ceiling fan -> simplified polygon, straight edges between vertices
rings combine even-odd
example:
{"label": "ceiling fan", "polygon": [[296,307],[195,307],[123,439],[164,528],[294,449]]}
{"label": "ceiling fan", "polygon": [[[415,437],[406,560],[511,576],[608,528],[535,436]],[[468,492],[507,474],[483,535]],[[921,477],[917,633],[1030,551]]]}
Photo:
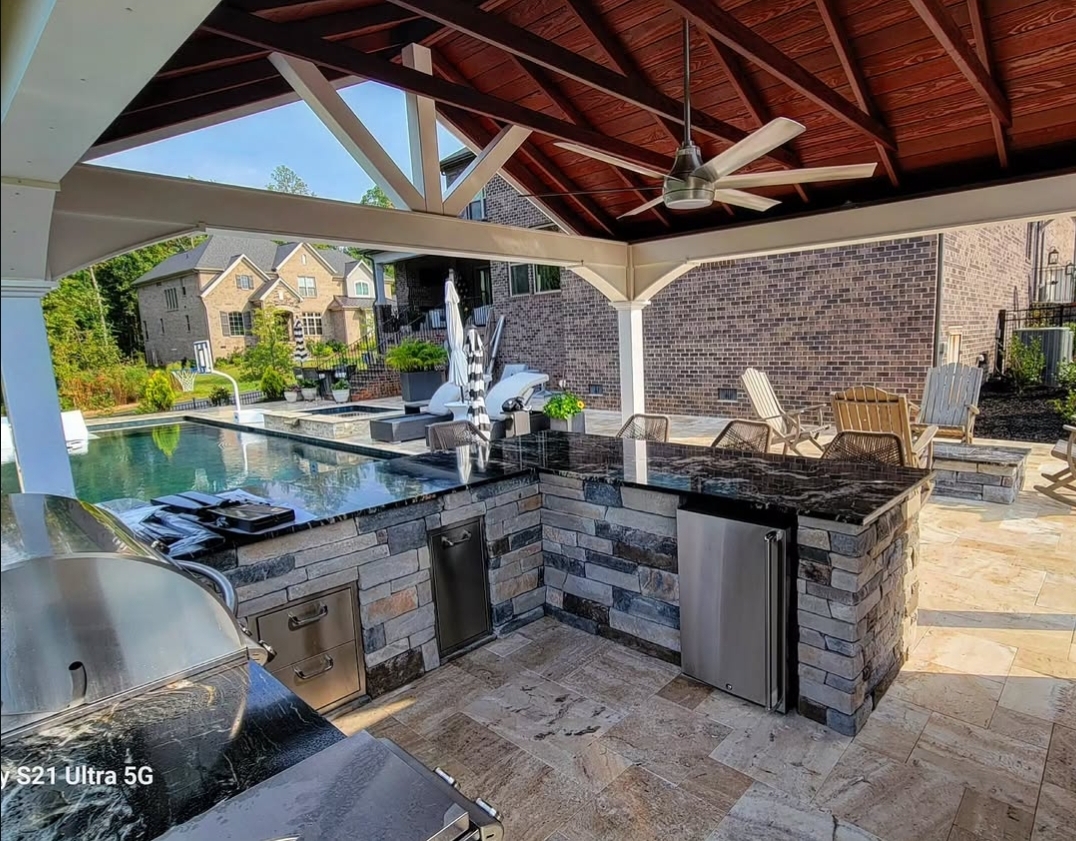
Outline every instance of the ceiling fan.
{"label": "ceiling fan", "polygon": [[690,25],[684,20],[684,138],[676,153],[671,171],[664,173],[572,142],[558,141],[556,145],[567,150],[650,177],[663,179],[662,185],[562,193],[532,194],[536,197],[544,196],[661,190],[661,195],[619,216],[624,218],[636,215],[662,203],[671,210],[698,210],[717,202],[763,212],[781,202],[774,199],[745,192],[744,188],[760,187],[867,178],[874,174],[877,163],[811,168],[740,174],[733,173],[806,131],[802,124],[786,118],[774,119],[724,151],[704,163],[699,148],[691,139],[690,66]]}

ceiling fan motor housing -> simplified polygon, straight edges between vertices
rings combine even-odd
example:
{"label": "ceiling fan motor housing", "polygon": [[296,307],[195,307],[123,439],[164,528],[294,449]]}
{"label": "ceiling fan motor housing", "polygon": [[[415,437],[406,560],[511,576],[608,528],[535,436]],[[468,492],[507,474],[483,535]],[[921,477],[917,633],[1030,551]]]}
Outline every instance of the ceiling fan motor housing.
{"label": "ceiling fan motor housing", "polygon": [[685,142],[678,148],[672,169],[664,178],[664,204],[672,210],[689,210],[707,207],[713,203],[715,187],[713,183],[698,177],[693,174],[703,163],[699,147],[692,142]]}

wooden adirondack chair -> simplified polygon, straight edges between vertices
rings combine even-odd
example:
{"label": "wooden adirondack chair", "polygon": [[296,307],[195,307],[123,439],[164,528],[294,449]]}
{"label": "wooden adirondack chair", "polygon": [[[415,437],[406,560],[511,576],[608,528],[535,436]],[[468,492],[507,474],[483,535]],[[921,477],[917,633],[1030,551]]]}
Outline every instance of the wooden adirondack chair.
{"label": "wooden adirondack chair", "polygon": [[[782,444],[782,453],[786,453],[790,448],[798,455],[804,455],[798,448],[799,443],[810,442],[821,451],[825,448],[818,440],[818,436],[832,429],[832,425],[824,423],[822,414],[825,404],[814,405],[790,412],[785,411],[777,399],[767,374],[761,370],[749,368],[740,376],[756,414],[772,428],[773,442]],[[803,415],[817,412],[817,423],[804,422]]]}
{"label": "wooden adirondack chair", "polygon": [[840,431],[875,432],[895,433],[900,439],[908,466],[930,469],[933,462],[933,440],[937,432],[937,426],[927,426],[917,436],[913,435],[907,398],[870,386],[857,386],[832,395],[832,405],[837,427]]}
{"label": "wooden adirondack chair", "polygon": [[1044,473],[1043,477],[1050,482],[1045,485],[1038,485],[1034,486],[1037,491],[1069,506],[1076,507],[1076,426],[1065,425],[1064,430],[1069,433],[1068,439],[1059,440],[1051,452],[1052,456],[1062,461],[1065,466],[1058,472],[1051,474]]}
{"label": "wooden adirondack chair", "polygon": [[920,431],[930,426],[937,427],[937,437],[953,438],[968,444],[973,443],[973,430],[976,416],[980,412],[977,405],[983,374],[982,369],[957,363],[951,363],[930,369],[928,373],[922,403],[918,408],[918,416],[912,426],[913,431]]}

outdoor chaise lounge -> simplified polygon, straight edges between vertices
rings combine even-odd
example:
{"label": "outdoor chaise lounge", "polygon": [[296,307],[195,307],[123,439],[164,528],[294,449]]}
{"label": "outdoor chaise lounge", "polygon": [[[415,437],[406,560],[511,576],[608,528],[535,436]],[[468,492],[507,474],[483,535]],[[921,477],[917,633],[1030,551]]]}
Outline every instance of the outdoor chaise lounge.
{"label": "outdoor chaise lounge", "polygon": [[[446,383],[438,388],[423,412],[412,414],[403,413],[370,420],[370,435],[374,441],[397,443],[426,438],[426,429],[430,424],[454,420],[448,403],[460,400],[460,388],[450,383]],[[491,388],[486,396],[487,411],[492,421],[503,420],[502,403],[517,396],[526,403],[534,392],[549,380],[547,375],[535,372],[524,372],[503,378]]]}

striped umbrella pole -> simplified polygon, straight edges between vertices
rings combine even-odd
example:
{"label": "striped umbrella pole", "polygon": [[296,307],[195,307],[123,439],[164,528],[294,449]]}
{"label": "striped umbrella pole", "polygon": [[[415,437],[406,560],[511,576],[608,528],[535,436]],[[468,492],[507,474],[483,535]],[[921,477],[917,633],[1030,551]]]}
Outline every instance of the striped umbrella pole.
{"label": "striped umbrella pole", "polygon": [[310,357],[305,345],[305,336],[301,318],[295,318],[293,325],[293,336],[294,346],[293,359],[300,365]]}
{"label": "striped umbrella pole", "polygon": [[492,425],[485,404],[484,356],[484,347],[476,329],[471,328],[467,331],[464,347],[467,358],[467,390],[468,418],[473,425],[488,436]]}

